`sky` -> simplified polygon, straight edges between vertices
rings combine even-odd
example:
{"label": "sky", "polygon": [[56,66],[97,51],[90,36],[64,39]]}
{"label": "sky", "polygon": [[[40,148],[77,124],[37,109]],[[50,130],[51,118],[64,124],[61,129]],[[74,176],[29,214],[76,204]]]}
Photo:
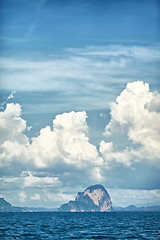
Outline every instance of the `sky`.
{"label": "sky", "polygon": [[102,184],[107,190],[114,205],[123,207],[133,204],[137,206],[151,206],[160,205],[160,84],[159,80],[160,72],[159,68],[160,60],[160,0],[21,0],[0,0],[0,7],[0,105],[0,195],[12,204],[17,206],[48,207],[58,207],[63,203],[74,199],[77,193],[94,184]]}

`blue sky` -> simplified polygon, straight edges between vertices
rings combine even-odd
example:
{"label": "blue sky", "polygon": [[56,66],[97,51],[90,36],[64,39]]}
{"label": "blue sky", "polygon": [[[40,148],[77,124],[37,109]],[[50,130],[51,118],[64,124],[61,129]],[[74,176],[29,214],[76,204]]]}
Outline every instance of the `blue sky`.
{"label": "blue sky", "polygon": [[150,1],[146,0],[142,1],[123,1],[108,1],[98,1],[94,0],[86,1],[81,0],[77,1],[54,1],[50,0],[46,1],[29,1],[21,0],[11,1],[9,0],[5,1],[1,0],[1,37],[2,51],[5,56],[15,56],[26,57],[32,55],[49,55],[66,48],[79,48],[94,45],[103,46],[107,44],[120,43],[134,44],[137,43],[143,45],[157,43],[159,40],[159,1]]}
{"label": "blue sky", "polygon": [[159,177],[160,157],[159,147],[160,141],[160,96],[159,71],[160,55],[160,37],[159,33],[160,5],[158,0],[123,1],[109,0],[76,0],[72,1],[44,0],[4,0],[0,4],[0,48],[1,52],[0,83],[1,118],[0,133],[0,179],[1,183],[0,194],[13,204],[24,206],[41,206],[56,207],[70,199],[74,199],[76,193],[93,184],[100,183],[106,187],[112,198],[113,204],[123,206],[134,204],[138,206],[147,205],[159,205],[160,201]]}

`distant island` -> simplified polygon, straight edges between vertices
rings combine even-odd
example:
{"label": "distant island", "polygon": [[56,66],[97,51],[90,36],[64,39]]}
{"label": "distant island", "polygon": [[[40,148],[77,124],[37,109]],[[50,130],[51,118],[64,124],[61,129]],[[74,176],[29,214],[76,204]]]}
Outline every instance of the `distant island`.
{"label": "distant island", "polygon": [[101,185],[94,185],[89,187],[83,192],[79,192],[75,199],[75,201],[69,201],[68,203],[61,205],[58,209],[59,212],[108,212],[112,211],[112,204],[111,199],[108,193],[105,188]]}
{"label": "distant island", "polygon": [[126,207],[114,207],[113,210],[115,212],[160,212],[160,206],[155,206],[141,207],[137,207],[134,205],[130,205]]}
{"label": "distant island", "polygon": [[84,192],[78,192],[77,197],[76,195],[75,201],[70,201],[67,203],[61,205],[58,209],[56,208],[31,207],[21,207],[13,206],[3,198],[0,198],[0,212],[160,212],[160,206],[159,206],[137,207],[133,205],[131,205],[127,207],[113,207],[111,199],[107,191],[102,185],[98,184],[89,187],[84,190]]}
{"label": "distant island", "polygon": [[0,198],[0,212],[56,212],[57,210],[57,208],[51,208],[35,207],[21,207],[13,206],[3,198]]}
{"label": "distant island", "polygon": [[0,198],[0,212],[31,212],[31,210],[19,207],[13,206],[4,199],[5,198]]}

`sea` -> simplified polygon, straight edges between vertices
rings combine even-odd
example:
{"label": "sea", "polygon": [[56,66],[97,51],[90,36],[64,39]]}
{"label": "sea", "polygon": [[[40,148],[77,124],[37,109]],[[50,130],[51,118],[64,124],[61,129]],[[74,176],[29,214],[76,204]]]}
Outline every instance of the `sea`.
{"label": "sea", "polygon": [[34,239],[36,240],[55,239],[59,240],[64,239],[129,239],[160,239],[160,213],[156,212],[112,212],[104,213],[106,212],[88,213],[87,212],[81,213],[71,213],[49,212],[26,212],[22,213],[0,213],[0,240],[15,239]]}

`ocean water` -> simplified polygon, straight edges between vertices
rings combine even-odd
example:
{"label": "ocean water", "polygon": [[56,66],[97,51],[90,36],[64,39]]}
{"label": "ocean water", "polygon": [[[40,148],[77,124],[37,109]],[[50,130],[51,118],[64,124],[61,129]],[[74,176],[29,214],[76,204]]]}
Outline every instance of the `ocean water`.
{"label": "ocean water", "polygon": [[41,239],[45,240],[46,239],[113,239],[160,239],[160,213],[155,213],[121,212],[99,213],[59,213],[45,212],[43,213],[0,213],[0,239],[34,239],[36,240]]}

